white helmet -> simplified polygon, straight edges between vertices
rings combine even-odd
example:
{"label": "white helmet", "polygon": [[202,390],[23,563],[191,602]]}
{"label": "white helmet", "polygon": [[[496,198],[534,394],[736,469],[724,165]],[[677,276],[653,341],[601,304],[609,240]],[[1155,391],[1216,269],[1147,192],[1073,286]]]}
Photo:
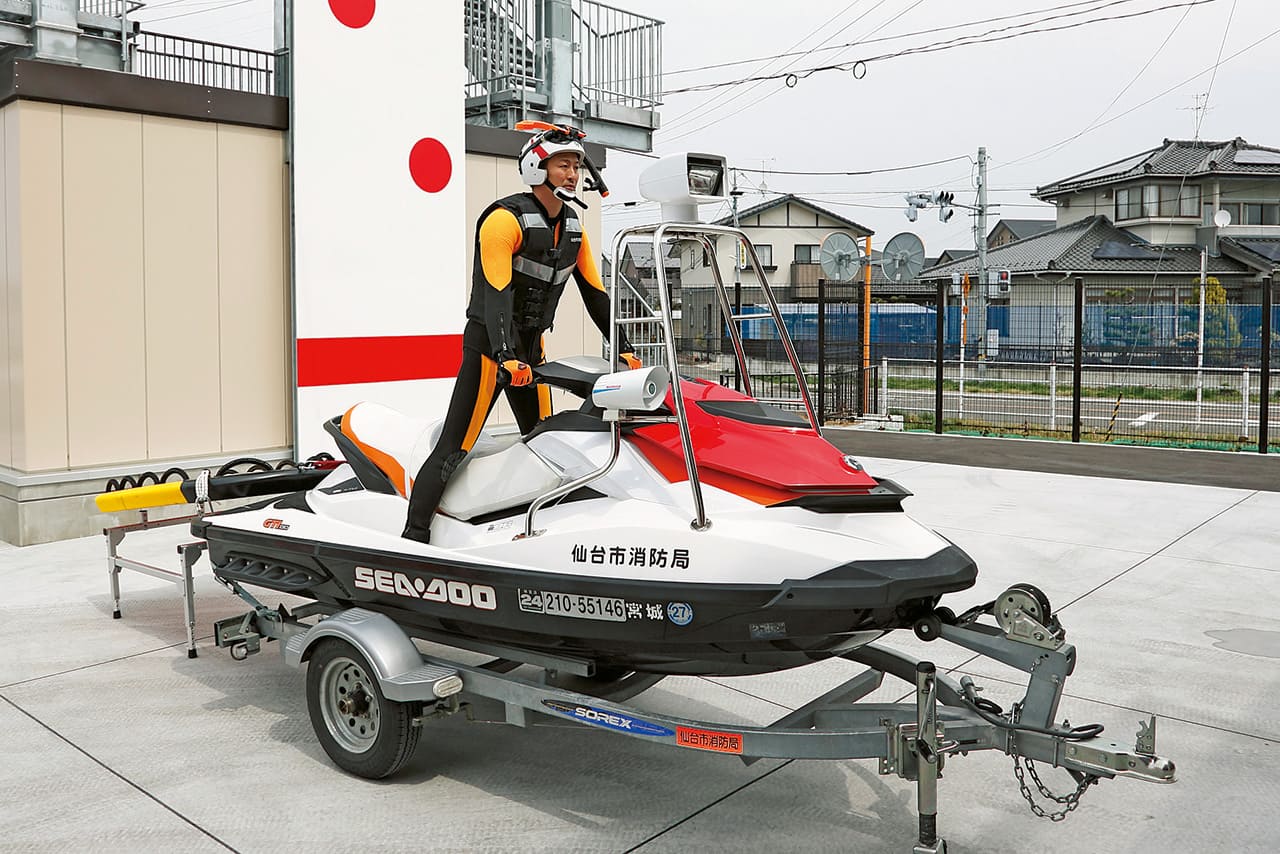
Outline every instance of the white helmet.
{"label": "white helmet", "polygon": [[577,153],[580,162],[586,159],[585,148],[579,140],[570,136],[558,128],[534,135],[526,142],[521,151],[518,162],[521,179],[525,184],[534,187],[544,184],[547,179],[547,172],[544,165],[547,159],[557,154],[565,152]]}

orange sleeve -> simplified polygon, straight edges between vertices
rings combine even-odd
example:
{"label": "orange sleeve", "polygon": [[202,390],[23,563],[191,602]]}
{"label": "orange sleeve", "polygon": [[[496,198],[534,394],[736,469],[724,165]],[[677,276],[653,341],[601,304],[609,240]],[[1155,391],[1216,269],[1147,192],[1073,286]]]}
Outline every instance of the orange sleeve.
{"label": "orange sleeve", "polygon": [[587,284],[604,293],[605,287],[599,272],[587,235],[584,229],[577,259],[577,271]]}
{"label": "orange sleeve", "polygon": [[510,284],[512,277],[512,257],[519,249],[522,243],[522,234],[517,220],[512,212],[504,208],[497,208],[487,216],[480,226],[479,237],[479,247],[481,266],[486,279],[491,286],[500,291],[504,289]]}

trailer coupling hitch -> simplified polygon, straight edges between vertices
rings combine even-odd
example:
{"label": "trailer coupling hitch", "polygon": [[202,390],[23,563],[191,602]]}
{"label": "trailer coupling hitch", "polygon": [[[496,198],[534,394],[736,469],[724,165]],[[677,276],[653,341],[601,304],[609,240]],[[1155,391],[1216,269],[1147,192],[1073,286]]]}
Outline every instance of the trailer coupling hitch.
{"label": "trailer coupling hitch", "polygon": [[1155,783],[1173,783],[1177,777],[1174,761],[1155,755],[1155,739],[1156,719],[1154,715],[1146,722],[1140,721],[1135,746],[1130,750],[1117,743],[1094,739],[1085,742],[1065,744],[1063,755],[1063,766],[1070,769],[1100,776],[1127,776]]}

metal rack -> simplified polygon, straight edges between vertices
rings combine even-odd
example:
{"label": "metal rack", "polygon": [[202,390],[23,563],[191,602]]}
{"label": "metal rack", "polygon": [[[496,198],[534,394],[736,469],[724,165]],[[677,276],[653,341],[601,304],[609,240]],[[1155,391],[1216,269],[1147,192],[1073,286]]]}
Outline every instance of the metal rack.
{"label": "metal rack", "polygon": [[123,557],[119,553],[119,547],[126,535],[133,532],[187,524],[202,517],[203,512],[160,520],[150,520],[147,509],[139,510],[142,519],[136,523],[104,528],[103,533],[107,543],[107,562],[110,590],[113,602],[113,620],[122,618],[119,576],[121,571],[126,569],[166,581],[178,586],[182,596],[187,635],[187,658],[196,658],[194,593],[193,586],[193,566],[207,547],[207,543],[202,540],[178,545],[179,567],[177,571]]}

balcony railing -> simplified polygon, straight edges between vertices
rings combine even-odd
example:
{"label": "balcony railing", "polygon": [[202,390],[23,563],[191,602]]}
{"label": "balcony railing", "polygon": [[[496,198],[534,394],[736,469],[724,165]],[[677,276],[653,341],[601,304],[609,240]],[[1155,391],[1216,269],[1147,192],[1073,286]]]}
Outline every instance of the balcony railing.
{"label": "balcony railing", "polygon": [[[652,109],[661,103],[661,21],[590,0],[570,0],[572,19],[571,39],[575,46],[573,75],[575,96],[591,101],[615,104],[640,109]],[[544,82],[539,57],[537,10],[545,0],[465,0],[464,10],[468,98],[539,91]]]}
{"label": "balcony railing", "polygon": [[140,75],[156,79],[221,88],[256,94],[274,94],[275,55],[269,52],[188,38],[141,31],[135,41],[133,70]]}
{"label": "balcony railing", "polygon": [[585,100],[617,104],[638,109],[652,110],[661,103],[661,21],[589,0],[573,0],[574,42],[579,48],[575,55],[574,79],[576,88]]}

